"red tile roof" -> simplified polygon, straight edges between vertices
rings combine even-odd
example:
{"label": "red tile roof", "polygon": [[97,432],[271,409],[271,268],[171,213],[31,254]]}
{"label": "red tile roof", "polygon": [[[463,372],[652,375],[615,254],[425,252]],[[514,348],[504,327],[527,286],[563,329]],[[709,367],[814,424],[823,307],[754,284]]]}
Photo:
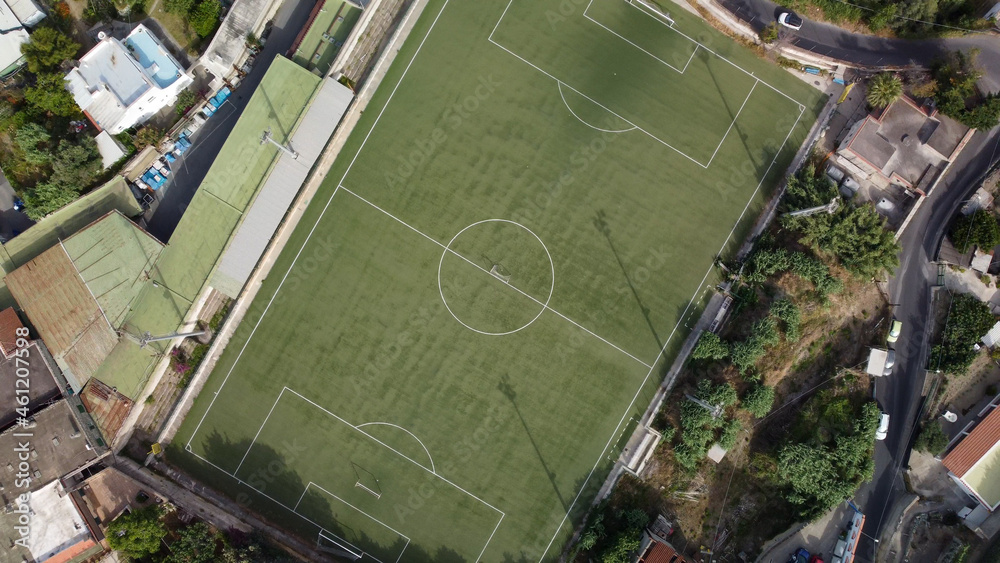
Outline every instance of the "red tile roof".
{"label": "red tile roof", "polygon": [[0,350],[6,358],[12,355],[17,349],[16,342],[17,338],[16,329],[24,327],[17,314],[13,308],[7,308],[0,312]]}
{"label": "red tile roof", "polygon": [[651,541],[645,552],[639,558],[639,563],[686,563],[686,561],[670,544],[657,541]]}
{"label": "red tile roof", "polygon": [[952,473],[961,479],[1000,439],[1000,408],[995,408],[944,458],[943,463]]}

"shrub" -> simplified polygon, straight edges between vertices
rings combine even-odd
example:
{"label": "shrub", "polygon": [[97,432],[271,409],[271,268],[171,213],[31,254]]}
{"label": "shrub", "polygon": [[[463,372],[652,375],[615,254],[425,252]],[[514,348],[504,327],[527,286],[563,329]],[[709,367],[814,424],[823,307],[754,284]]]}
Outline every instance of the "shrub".
{"label": "shrub", "polygon": [[989,331],[996,322],[988,305],[968,294],[959,294],[954,297],[944,331],[941,343],[934,347],[933,354],[936,368],[947,373],[964,374],[977,355],[974,345]]}
{"label": "shrub", "polygon": [[941,453],[950,441],[944,433],[940,423],[934,419],[921,425],[920,432],[914,443],[914,448],[920,451],[934,455]]}
{"label": "shrub", "polygon": [[984,209],[980,209],[968,215],[960,215],[955,221],[950,233],[950,237],[954,245],[959,252],[965,253],[974,246],[987,251],[1000,244],[1000,225],[992,213]]}
{"label": "shrub", "polygon": [[697,345],[691,354],[692,358],[698,360],[706,359],[719,360],[726,358],[729,354],[729,346],[716,334],[709,331],[704,331],[700,337]]}
{"label": "shrub", "polygon": [[196,95],[189,90],[186,89],[179,93],[175,105],[175,110],[179,116],[183,116],[190,108],[194,106],[197,101]]}
{"label": "shrub", "polygon": [[217,0],[203,0],[189,13],[188,20],[192,29],[201,37],[207,37],[214,31],[218,23],[219,17],[221,10],[221,3]]}
{"label": "shrub", "polygon": [[796,341],[800,339],[801,335],[800,331],[801,315],[798,307],[789,298],[784,298],[775,301],[772,305],[770,313],[784,324],[786,338],[790,341]]}
{"label": "shrub", "polygon": [[773,22],[763,28],[759,33],[759,37],[762,42],[766,44],[774,43],[779,37],[779,28],[777,22]]}
{"label": "shrub", "polygon": [[767,415],[773,407],[775,396],[775,392],[773,387],[761,384],[757,384],[747,391],[740,403],[741,407],[757,418],[761,418]]}
{"label": "shrub", "polygon": [[718,442],[721,447],[726,450],[732,449],[736,444],[739,438],[740,433],[743,429],[742,422],[738,419],[734,418],[727,421],[724,425]]}

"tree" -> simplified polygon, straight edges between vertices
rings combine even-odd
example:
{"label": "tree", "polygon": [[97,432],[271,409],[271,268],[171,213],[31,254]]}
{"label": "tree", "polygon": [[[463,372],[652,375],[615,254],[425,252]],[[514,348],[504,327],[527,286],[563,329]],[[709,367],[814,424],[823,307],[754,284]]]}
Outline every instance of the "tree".
{"label": "tree", "polygon": [[62,117],[74,117],[80,115],[80,110],[71,94],[66,90],[62,74],[51,73],[38,75],[35,86],[25,89],[25,102],[43,112]]}
{"label": "tree", "polygon": [[203,0],[189,13],[188,20],[191,27],[200,37],[206,37],[212,33],[218,23],[219,15],[221,11],[221,3],[217,0]]}
{"label": "tree", "polygon": [[698,360],[705,359],[720,360],[726,358],[729,354],[729,346],[716,334],[709,331],[704,331],[700,337],[697,345],[691,354],[692,358]]}
{"label": "tree", "polygon": [[108,527],[106,536],[111,548],[133,559],[138,559],[159,552],[162,538],[168,533],[160,520],[160,512],[158,506],[150,506],[139,510],[123,514],[111,521]]}
{"label": "tree", "polygon": [[965,253],[974,246],[987,251],[1000,244],[1000,225],[992,213],[984,209],[980,209],[968,215],[960,215],[956,220],[950,232],[950,237],[954,245],[960,252]]}
{"label": "tree", "polygon": [[899,98],[902,93],[902,81],[896,74],[890,73],[881,73],[872,78],[869,84],[867,96],[867,100],[870,105],[877,108],[881,108],[886,107]]}
{"label": "tree", "polygon": [[828,204],[838,195],[837,186],[824,174],[817,177],[815,167],[810,164],[805,166],[797,173],[788,180],[784,199],[784,203],[788,210],[792,211],[810,208]]}
{"label": "tree", "polygon": [[784,331],[787,341],[797,341],[801,336],[800,328],[801,316],[799,308],[788,298],[782,298],[773,302],[769,313],[783,323],[785,327]]}
{"label": "tree", "polygon": [[80,48],[80,44],[76,43],[68,36],[53,28],[47,27],[40,27],[31,34],[28,42],[21,46],[21,52],[25,57],[28,70],[34,74],[56,70],[65,60],[73,58]]}
{"label": "tree", "polygon": [[964,374],[977,355],[974,345],[992,328],[996,321],[987,304],[970,295],[960,293],[954,297],[944,331],[941,343],[933,348],[933,364],[938,369],[947,373]]}
{"label": "tree", "polygon": [[732,449],[736,444],[739,438],[740,433],[743,429],[743,424],[738,418],[728,419],[723,426],[718,442],[721,447],[726,450]]}
{"label": "tree", "polygon": [[730,406],[737,402],[737,393],[730,383],[721,383],[715,386],[709,379],[701,379],[698,384],[698,388],[696,393],[697,397],[708,403],[713,405]]}
{"label": "tree", "polygon": [[920,432],[914,444],[914,449],[934,455],[936,455],[942,452],[949,442],[948,438],[944,433],[941,424],[935,420],[931,420],[921,425]]}
{"label": "tree", "polygon": [[50,152],[45,148],[40,148],[39,145],[44,145],[50,140],[51,136],[45,128],[35,123],[26,123],[15,131],[15,142],[24,154],[24,160],[30,164],[38,166],[46,164],[51,160],[52,156]]}
{"label": "tree", "polygon": [[761,384],[757,384],[748,390],[740,402],[741,407],[757,418],[761,418],[767,415],[773,407],[775,396],[775,392],[773,387]]}
{"label": "tree", "polygon": [[178,540],[169,546],[171,554],[167,559],[167,563],[210,563],[216,559],[215,555],[220,537],[218,533],[213,533],[206,523],[198,522],[180,531]]}
{"label": "tree", "polygon": [[197,99],[194,93],[186,89],[179,93],[175,105],[175,110],[178,115],[182,116],[196,103]]}
{"label": "tree", "polygon": [[986,130],[996,126],[1000,120],[1000,101],[995,93],[989,94],[978,101],[976,83],[983,75],[976,62],[979,50],[973,49],[967,52],[957,51],[951,53],[932,67],[932,74],[938,87],[934,97],[940,112],[961,122],[971,128]]}
{"label": "tree", "polygon": [[25,212],[32,220],[37,221],[64,206],[76,200],[80,194],[74,188],[53,182],[40,183],[24,192]]}
{"label": "tree", "polygon": [[156,147],[164,136],[162,131],[152,126],[147,126],[139,129],[136,133],[134,142],[136,150],[141,150],[148,146],[152,146]]}
{"label": "tree", "polygon": [[49,181],[71,187],[77,192],[81,192],[90,185],[101,171],[102,161],[95,141],[90,136],[83,136],[75,144],[65,139],[60,142],[52,162],[53,173],[49,176]]}
{"label": "tree", "polygon": [[872,205],[863,205],[859,207],[844,207],[832,215],[820,214],[807,217],[799,224],[804,235],[801,242],[815,248],[835,255],[846,269],[859,278],[874,278],[885,270],[891,270],[898,266],[900,248],[892,232],[885,228],[885,219],[879,215]]}
{"label": "tree", "polygon": [[172,13],[182,16],[187,16],[194,6],[195,6],[196,0],[165,0],[164,5],[166,11]]}

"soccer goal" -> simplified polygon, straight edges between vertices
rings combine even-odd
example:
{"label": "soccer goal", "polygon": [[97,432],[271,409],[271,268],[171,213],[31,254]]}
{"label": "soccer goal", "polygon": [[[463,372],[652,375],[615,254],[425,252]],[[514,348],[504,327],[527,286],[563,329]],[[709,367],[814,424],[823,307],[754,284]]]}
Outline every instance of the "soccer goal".
{"label": "soccer goal", "polygon": [[511,277],[510,273],[500,264],[493,264],[491,268],[489,273],[498,279],[505,283],[509,285]]}
{"label": "soccer goal", "polygon": [[357,478],[355,486],[372,495],[377,499],[381,499],[382,491],[378,480],[372,472],[352,462],[351,464],[354,469]]}

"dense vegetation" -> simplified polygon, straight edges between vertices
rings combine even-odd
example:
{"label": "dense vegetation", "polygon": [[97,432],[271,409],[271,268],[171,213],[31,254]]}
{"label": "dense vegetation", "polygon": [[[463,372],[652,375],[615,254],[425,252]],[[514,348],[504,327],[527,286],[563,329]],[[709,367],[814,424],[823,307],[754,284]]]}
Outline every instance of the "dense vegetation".
{"label": "dense vegetation", "polygon": [[190,27],[201,37],[206,37],[212,34],[219,22],[222,6],[219,0],[165,0],[165,10],[185,18]]}
{"label": "dense vegetation", "polygon": [[940,112],[972,128],[983,130],[991,129],[1000,122],[1000,95],[996,93],[980,93],[975,83],[983,76],[976,62],[978,51],[974,49],[967,52],[958,51],[952,52],[934,64],[931,70],[933,79],[927,86],[927,93],[932,94]]}
{"label": "dense vegetation", "polygon": [[778,3],[803,11],[809,5],[819,7],[826,19],[834,23],[863,23],[874,31],[887,31],[905,37],[923,37],[939,35],[946,32],[955,32],[954,28],[969,29],[985,29],[989,23],[979,18],[981,3],[971,0],[908,0],[903,2],[888,0],[856,0],[849,3],[838,0],[783,0]]}
{"label": "dense vegetation", "polygon": [[55,27],[40,27],[31,34],[30,41],[21,47],[26,59],[26,71],[20,75],[21,82],[5,89],[5,99],[0,99],[0,157],[5,175],[26,204],[26,214],[36,220],[74,200],[98,181],[102,171],[101,159],[95,143],[85,130],[77,134],[70,123],[85,118],[64,85],[62,64],[76,55],[81,46]]}
{"label": "dense vegetation", "polygon": [[956,294],[952,302],[941,342],[933,350],[931,367],[946,373],[964,374],[975,358],[977,353],[974,347],[996,322],[988,304],[979,301],[975,296],[964,294]]}
{"label": "dense vegetation", "polygon": [[[835,257],[844,268],[859,278],[873,278],[898,267],[900,249],[893,232],[888,229],[885,220],[871,204],[857,206],[845,202],[833,213],[818,213],[803,217],[784,217],[783,225],[802,234],[800,242],[819,252]],[[786,205],[794,210],[829,203],[829,197],[836,189],[825,176],[816,177],[814,167],[805,167],[789,183]]]}
{"label": "dense vegetation", "polygon": [[778,479],[786,483],[788,500],[798,507],[803,518],[814,518],[853,495],[861,483],[870,480],[874,472],[872,453],[880,412],[876,404],[870,401],[863,404],[859,412],[855,412],[849,397],[831,397],[824,393],[813,399],[801,414],[797,424],[797,433],[805,435],[804,439],[794,441],[782,447],[778,455]]}
{"label": "dense vegetation", "polygon": [[1000,225],[993,214],[989,210],[980,209],[968,215],[960,215],[955,221],[949,233],[953,244],[959,252],[964,253],[975,247],[984,252],[988,252],[1000,243]]}

